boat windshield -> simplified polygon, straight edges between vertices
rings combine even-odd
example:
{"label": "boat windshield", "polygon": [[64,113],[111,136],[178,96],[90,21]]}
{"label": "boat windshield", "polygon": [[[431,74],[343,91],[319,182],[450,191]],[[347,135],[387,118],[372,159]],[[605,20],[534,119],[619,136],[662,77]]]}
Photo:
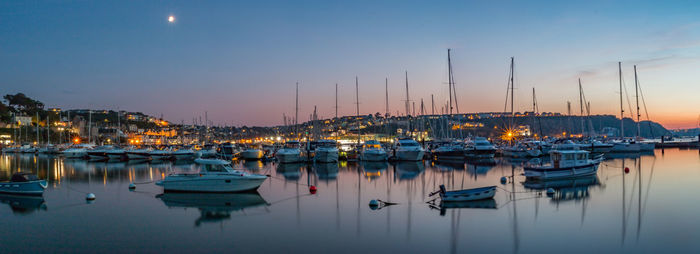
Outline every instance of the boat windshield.
{"label": "boat windshield", "polygon": [[399,140],[398,143],[399,146],[408,147],[412,147],[419,146],[418,142],[414,141],[416,140],[411,140],[409,139],[407,140]]}
{"label": "boat windshield", "polygon": [[205,164],[202,169],[204,170],[202,171],[213,172],[229,172],[229,168],[228,165],[218,164]]}

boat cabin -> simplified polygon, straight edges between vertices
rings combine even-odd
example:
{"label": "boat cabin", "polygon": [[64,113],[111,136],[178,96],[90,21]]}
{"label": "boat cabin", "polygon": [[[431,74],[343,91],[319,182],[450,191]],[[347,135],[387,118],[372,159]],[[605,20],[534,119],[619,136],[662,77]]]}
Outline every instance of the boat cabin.
{"label": "boat cabin", "polygon": [[552,161],[553,168],[559,168],[572,167],[576,166],[589,164],[589,152],[584,150],[554,150],[550,152],[550,156]]}
{"label": "boat cabin", "polygon": [[395,142],[395,146],[398,147],[419,147],[420,145],[418,142],[413,139],[409,138],[400,138]]}
{"label": "boat cabin", "polygon": [[29,173],[17,173],[13,174],[10,180],[12,182],[26,182],[35,181],[39,180],[37,176],[33,174]]}
{"label": "boat cabin", "polygon": [[370,149],[380,149],[382,148],[380,143],[378,141],[374,140],[368,140],[370,141],[366,141],[363,145],[363,149],[367,150]]}

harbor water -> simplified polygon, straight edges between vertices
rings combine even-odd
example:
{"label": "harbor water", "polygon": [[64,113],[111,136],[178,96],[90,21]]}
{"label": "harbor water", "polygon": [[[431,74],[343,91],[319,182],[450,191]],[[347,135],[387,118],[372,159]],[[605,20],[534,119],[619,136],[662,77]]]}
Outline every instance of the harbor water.
{"label": "harbor water", "polygon": [[[42,197],[0,194],[0,243],[3,253],[93,253],[154,252],[199,253],[222,252],[245,253],[359,253],[363,252],[412,253],[663,253],[694,252],[700,248],[700,194],[700,154],[697,149],[673,149],[645,154],[607,155],[596,176],[560,181],[534,182],[523,178],[523,164],[537,161],[516,161],[500,158],[485,161],[437,163],[431,161],[391,163],[342,162],[337,164],[283,164],[255,161],[234,163],[234,168],[270,176],[256,192],[229,194],[164,193],[154,182],[173,172],[196,171],[198,166],[191,163],[155,162],[93,162],[41,155],[5,154],[0,157],[0,180],[8,180],[14,172],[33,172],[50,183]],[[439,200],[430,205],[430,194],[442,184],[451,190],[495,185],[499,187],[493,200],[441,206]],[[372,209],[368,204],[373,198],[398,204]],[[95,201],[86,201],[87,192],[95,194]],[[308,186],[315,186],[318,190],[311,194]],[[546,195],[549,188],[555,189],[554,195]],[[129,189],[130,183],[137,183],[134,190]]]}

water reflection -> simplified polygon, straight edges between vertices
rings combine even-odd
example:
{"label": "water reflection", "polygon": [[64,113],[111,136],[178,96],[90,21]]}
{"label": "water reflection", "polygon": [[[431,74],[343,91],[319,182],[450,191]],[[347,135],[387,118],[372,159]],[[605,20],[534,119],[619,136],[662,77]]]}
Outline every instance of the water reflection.
{"label": "water reflection", "polygon": [[36,211],[41,210],[47,210],[46,205],[42,196],[28,196],[18,195],[4,194],[0,194],[0,203],[7,204],[11,209],[13,214],[17,215],[21,215],[30,214]]}
{"label": "water reflection", "polygon": [[318,177],[319,179],[328,181],[330,180],[334,180],[338,177],[339,168],[337,163],[314,163],[313,167],[314,171],[314,172]]}
{"label": "water reflection", "polygon": [[394,165],[395,177],[400,180],[410,180],[415,178],[419,175],[425,170],[425,166],[424,162],[407,162],[401,161],[403,162],[398,162]]}
{"label": "water reflection", "polygon": [[[700,208],[700,198],[692,194],[699,192],[700,160],[697,150],[666,149],[665,154],[610,158],[602,162],[597,176],[544,182],[526,180],[521,165],[532,161],[500,158],[483,161],[466,161],[462,166],[427,162],[309,164],[239,163],[235,167],[273,176],[251,197],[225,196],[172,193],[161,195],[162,189],[152,183],[170,172],[200,170],[194,163],[152,162],[89,162],[81,160],[66,160],[52,156],[0,155],[0,178],[8,179],[14,171],[31,172],[50,182],[43,198],[0,196],[0,217],[16,231],[0,240],[3,246],[40,234],[49,228],[53,234],[105,242],[117,240],[126,247],[137,248],[140,243],[127,241],[136,228],[158,243],[190,238],[218,250],[230,247],[233,239],[265,235],[282,241],[264,245],[245,239],[234,243],[244,251],[277,252],[291,245],[290,252],[347,248],[347,252],[367,252],[382,247],[385,251],[408,252],[494,252],[535,253],[547,246],[547,252],[591,252],[601,249],[617,253],[660,252],[690,252],[700,247],[700,243],[678,240],[671,232],[685,232],[689,237],[698,235],[695,217]],[[464,189],[495,185],[500,187],[494,199],[475,202],[442,204],[430,209],[425,203],[441,183],[452,189]],[[379,199],[399,204],[378,210],[368,209],[370,199]],[[101,230],[111,230],[123,236],[93,234],[98,221],[119,221],[100,224]],[[197,250],[201,246],[181,240],[175,251]],[[210,231],[203,225],[229,222],[237,226]],[[85,205],[85,194],[75,190],[95,193],[99,199],[93,204]],[[24,222],[46,224],[41,229],[12,222],[20,219]],[[552,197],[537,194],[549,188],[557,190]],[[134,192],[129,192],[127,186],[132,182],[140,183]],[[318,193],[310,194],[309,185],[318,186]],[[499,183],[502,176],[510,177],[505,185]],[[57,244],[40,248],[51,252]],[[205,230],[191,231],[193,223]],[[323,239],[308,236],[323,232]],[[581,243],[596,241],[596,247]],[[545,237],[532,232],[548,232]]]}
{"label": "water reflection", "polygon": [[370,180],[374,180],[377,179],[382,176],[383,172],[387,170],[389,165],[388,162],[374,162],[364,161],[362,162],[361,163],[362,167],[365,177]]}
{"label": "water reflection", "polygon": [[213,193],[166,193],[157,195],[156,198],[160,199],[168,208],[197,208],[200,212],[200,217],[195,220],[195,226],[199,226],[204,223],[216,223],[231,219],[232,212],[240,212],[245,215],[244,210],[251,208],[270,205],[257,192],[245,193],[227,193],[223,194]]}
{"label": "water reflection", "polygon": [[301,168],[305,166],[305,163],[279,163],[281,164],[277,164],[276,173],[282,175],[286,180],[291,181],[296,181],[300,179],[301,175]]}

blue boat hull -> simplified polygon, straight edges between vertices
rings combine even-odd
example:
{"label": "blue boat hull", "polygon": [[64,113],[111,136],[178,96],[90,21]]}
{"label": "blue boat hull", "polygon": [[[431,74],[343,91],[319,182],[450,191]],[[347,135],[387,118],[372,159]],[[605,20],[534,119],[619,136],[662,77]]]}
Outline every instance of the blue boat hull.
{"label": "blue boat hull", "polygon": [[36,180],[38,181],[18,182],[4,182],[0,183],[0,193],[18,194],[25,195],[42,195],[44,191],[47,186],[46,180]]}

